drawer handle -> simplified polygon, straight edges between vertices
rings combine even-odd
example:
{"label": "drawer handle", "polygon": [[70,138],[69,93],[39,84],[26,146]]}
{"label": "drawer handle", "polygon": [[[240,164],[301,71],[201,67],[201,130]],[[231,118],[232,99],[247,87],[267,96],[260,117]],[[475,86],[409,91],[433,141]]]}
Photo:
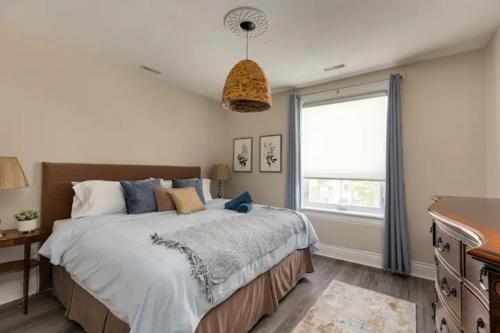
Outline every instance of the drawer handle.
{"label": "drawer handle", "polygon": [[444,276],[441,280],[441,290],[444,294],[444,295],[448,297],[451,296],[457,297],[457,292],[455,288],[450,288],[445,277]]}
{"label": "drawer handle", "polygon": [[445,325],[447,324],[445,318],[442,318],[440,325],[440,331],[443,331],[443,326],[447,326]]}
{"label": "drawer handle", "polygon": [[437,250],[440,252],[449,252],[449,251],[450,246],[449,243],[445,243],[441,248],[440,244],[444,242],[440,236],[437,241]]}
{"label": "drawer handle", "polygon": [[487,276],[489,274],[483,266],[480,270],[479,279],[479,284],[482,289],[486,291],[488,291],[488,287],[484,284],[483,276]]}
{"label": "drawer handle", "polygon": [[479,318],[476,323],[476,333],[480,333],[480,328],[484,328],[485,326],[485,324],[482,318]]}

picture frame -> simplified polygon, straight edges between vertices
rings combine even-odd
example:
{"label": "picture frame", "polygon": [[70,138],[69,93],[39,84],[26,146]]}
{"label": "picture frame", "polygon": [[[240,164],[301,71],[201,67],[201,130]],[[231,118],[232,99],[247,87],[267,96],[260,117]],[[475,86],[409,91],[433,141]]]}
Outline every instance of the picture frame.
{"label": "picture frame", "polygon": [[253,143],[253,137],[243,137],[241,138],[237,138],[233,139],[233,172],[252,172],[252,167],[253,161],[252,157]]}
{"label": "picture frame", "polygon": [[282,134],[277,134],[275,135],[268,135],[259,137],[259,171],[263,173],[282,173]]}

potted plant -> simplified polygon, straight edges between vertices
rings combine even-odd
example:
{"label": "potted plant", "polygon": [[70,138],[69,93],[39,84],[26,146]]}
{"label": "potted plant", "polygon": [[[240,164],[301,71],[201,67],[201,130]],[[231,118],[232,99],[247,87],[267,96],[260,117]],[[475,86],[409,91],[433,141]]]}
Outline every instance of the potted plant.
{"label": "potted plant", "polygon": [[37,227],[37,220],[39,216],[39,212],[37,210],[33,209],[27,209],[19,212],[20,213],[15,214],[15,217],[18,222],[18,228],[19,232],[30,232],[36,229]]}

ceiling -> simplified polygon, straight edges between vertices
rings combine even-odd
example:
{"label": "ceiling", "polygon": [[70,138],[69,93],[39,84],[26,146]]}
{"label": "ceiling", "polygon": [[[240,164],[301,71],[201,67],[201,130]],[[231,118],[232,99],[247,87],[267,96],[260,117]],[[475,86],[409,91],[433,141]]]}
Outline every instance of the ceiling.
{"label": "ceiling", "polygon": [[[430,58],[452,54],[485,46],[500,21],[500,0],[253,0],[43,0],[1,0],[0,5],[0,25],[16,28],[49,39],[61,41],[90,53],[132,66],[146,65],[162,72],[161,77],[182,87],[213,99],[220,99],[226,75],[234,64],[245,56],[245,40],[225,30],[223,20],[225,13],[238,6],[250,6],[262,10],[267,14],[270,24],[269,30],[262,36],[250,40],[250,57],[261,65],[269,77],[273,90],[284,90]],[[347,67],[324,73],[323,68],[343,63]]]}

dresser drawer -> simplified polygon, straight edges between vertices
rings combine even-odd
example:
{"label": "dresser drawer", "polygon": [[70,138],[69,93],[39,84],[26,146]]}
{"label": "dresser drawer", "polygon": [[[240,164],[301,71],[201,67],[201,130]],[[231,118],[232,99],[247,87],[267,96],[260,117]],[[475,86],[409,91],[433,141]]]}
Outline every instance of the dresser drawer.
{"label": "dresser drawer", "polygon": [[446,304],[454,313],[459,320],[461,316],[461,282],[459,278],[455,276],[455,274],[448,269],[438,256],[438,260],[436,261],[437,267],[437,278],[436,285],[438,294],[439,293],[440,297]]}
{"label": "dresser drawer", "polygon": [[461,333],[461,331],[452,318],[452,317],[441,301],[440,297],[438,297],[436,308],[435,325],[436,323],[436,332],[441,333]]}
{"label": "dresser drawer", "polygon": [[490,332],[489,315],[488,311],[480,301],[467,287],[462,287],[462,298],[463,302],[462,307],[462,325],[464,332],[470,332],[485,333]]}
{"label": "dresser drawer", "polygon": [[486,270],[484,269],[485,265],[481,262],[471,257],[471,256],[465,253],[472,248],[465,246],[464,263],[464,275],[467,281],[475,287],[479,293],[483,294],[486,300],[488,299],[488,275]]}
{"label": "dresser drawer", "polygon": [[456,239],[450,235],[437,223],[435,231],[436,232],[435,237],[436,241],[435,248],[437,252],[452,268],[459,276],[461,272],[460,257],[460,241]]}

